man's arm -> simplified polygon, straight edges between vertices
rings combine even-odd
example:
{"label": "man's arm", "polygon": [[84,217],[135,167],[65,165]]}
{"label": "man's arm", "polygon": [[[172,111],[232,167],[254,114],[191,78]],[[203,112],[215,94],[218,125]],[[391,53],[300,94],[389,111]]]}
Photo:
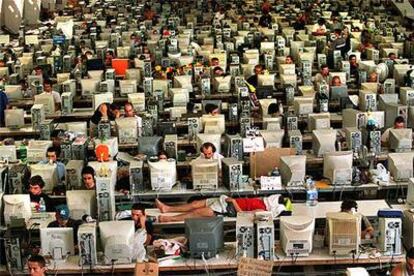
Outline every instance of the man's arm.
{"label": "man's arm", "polygon": [[243,211],[238,204],[236,200],[236,199],[228,197],[227,199],[226,197],[226,202],[231,203],[232,203],[236,211],[237,212],[241,212]]}

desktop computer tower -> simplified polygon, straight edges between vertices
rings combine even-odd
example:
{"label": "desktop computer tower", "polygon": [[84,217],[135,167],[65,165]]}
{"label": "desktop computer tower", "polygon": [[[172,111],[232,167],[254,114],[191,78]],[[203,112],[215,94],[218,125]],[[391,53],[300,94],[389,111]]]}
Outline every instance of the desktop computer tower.
{"label": "desktop computer tower", "polygon": [[242,178],[243,172],[243,162],[238,160],[234,158],[224,158],[222,161],[222,180],[224,185],[230,190],[236,190],[243,189],[243,182]]}
{"label": "desktop computer tower", "polygon": [[73,97],[71,92],[65,92],[61,94],[62,108],[62,114],[67,115],[67,114],[71,114],[73,111]]}
{"label": "desktop computer tower", "polygon": [[98,221],[110,221],[114,219],[115,213],[115,203],[114,188],[111,182],[111,177],[96,177],[96,192],[97,196],[98,216]]}
{"label": "desktop computer tower", "polygon": [[192,118],[188,118],[188,136],[190,141],[193,141],[195,138],[196,140],[196,135],[202,130],[201,121],[199,117],[190,117]]}
{"label": "desktop computer tower", "polygon": [[239,161],[243,160],[243,140],[241,136],[237,134],[236,135],[232,135],[226,134],[225,137],[225,141],[223,149],[224,149],[225,156],[234,158]]}
{"label": "desktop computer tower", "polygon": [[78,241],[79,255],[80,256],[79,263],[80,267],[87,266],[94,267],[97,263],[97,238],[96,223],[87,223],[79,226],[78,233],[77,232],[78,237]]}
{"label": "desktop computer tower", "polygon": [[142,116],[142,136],[153,136],[154,134],[153,125],[154,119],[153,121],[153,116],[149,114],[144,114],[146,115]]}
{"label": "desktop computer tower", "polygon": [[294,130],[298,130],[298,117],[293,115],[294,114],[290,114],[286,116],[286,130],[289,131]]}
{"label": "desktop computer tower", "polygon": [[51,140],[51,136],[53,129],[53,125],[52,120],[45,120],[39,124],[39,136],[40,140]]}
{"label": "desktop computer tower", "polygon": [[130,163],[129,168],[130,189],[131,194],[143,192],[145,190],[143,178],[143,162],[141,161],[135,161]]}
{"label": "desktop computer tower", "polygon": [[72,159],[77,160],[86,160],[87,158],[88,143],[86,138],[79,138],[81,139],[76,139],[72,144]]}
{"label": "desktop computer tower", "polygon": [[84,166],[84,161],[82,160],[69,160],[65,167],[66,173],[65,178],[66,176],[66,188],[67,190],[76,189],[84,189],[81,172]]}
{"label": "desktop computer tower", "polygon": [[31,109],[31,117],[32,125],[34,129],[38,129],[39,125],[44,121],[46,117],[45,114],[45,110],[43,104],[34,104]]}
{"label": "desktop computer tower", "polygon": [[177,134],[166,134],[164,138],[163,146],[169,158],[173,158],[177,160],[177,149],[178,139]]}
{"label": "desktop computer tower", "polygon": [[111,125],[109,120],[101,120],[98,124],[97,128],[98,134],[97,138],[98,137],[101,140],[105,140],[110,139],[111,135]]}
{"label": "desktop computer tower", "polygon": [[[275,244],[274,243],[275,239],[274,234],[274,225],[272,216],[271,212],[256,212],[255,217],[256,215],[256,257],[263,260],[270,261],[274,260],[274,248]],[[264,218],[259,218],[263,214]]]}
{"label": "desktop computer tower", "polygon": [[247,129],[251,127],[252,125],[252,118],[248,117],[242,117],[244,118],[240,118],[240,136],[242,137],[246,137]]}
{"label": "desktop computer tower", "polygon": [[289,143],[289,147],[292,148],[296,149],[296,154],[300,155],[301,153],[302,155],[303,147],[303,142],[302,135],[300,131],[301,130],[290,130],[289,132],[288,130]]}
{"label": "desktop computer tower", "polygon": [[25,186],[28,180],[29,174],[28,168],[26,165],[20,164],[13,164],[15,165],[11,165],[8,171],[9,177],[8,193],[13,194],[21,194],[26,191],[25,190]]}
{"label": "desktop computer tower", "polygon": [[237,214],[236,227],[236,242],[237,244],[236,253],[238,257],[245,257],[254,258],[255,233],[254,222],[254,213],[250,212],[240,212]]}

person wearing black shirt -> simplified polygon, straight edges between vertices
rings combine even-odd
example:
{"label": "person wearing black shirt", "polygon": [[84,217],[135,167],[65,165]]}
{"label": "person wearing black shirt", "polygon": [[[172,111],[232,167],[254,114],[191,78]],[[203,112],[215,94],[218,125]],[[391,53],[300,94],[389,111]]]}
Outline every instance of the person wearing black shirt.
{"label": "person wearing black shirt", "polygon": [[102,103],[95,111],[91,118],[91,122],[97,125],[103,117],[107,117],[110,120],[115,120],[115,119],[120,117],[120,108],[116,104]]}
{"label": "person wearing black shirt", "polygon": [[82,224],[82,220],[75,220],[71,218],[70,217],[70,213],[68,208],[66,204],[61,204],[57,206],[56,205],[55,214],[56,220],[52,222],[49,223],[47,227],[49,228],[58,227],[69,227],[73,228],[73,230],[74,244],[77,245],[78,230],[80,225]]}
{"label": "person wearing black shirt", "polygon": [[54,204],[51,198],[41,190],[45,187],[45,183],[41,176],[37,175],[34,176],[29,179],[29,185],[28,189],[30,197],[31,203],[36,205],[36,209],[38,210],[39,208],[41,197],[44,201],[46,206],[46,211],[49,212],[53,212],[54,210]]}

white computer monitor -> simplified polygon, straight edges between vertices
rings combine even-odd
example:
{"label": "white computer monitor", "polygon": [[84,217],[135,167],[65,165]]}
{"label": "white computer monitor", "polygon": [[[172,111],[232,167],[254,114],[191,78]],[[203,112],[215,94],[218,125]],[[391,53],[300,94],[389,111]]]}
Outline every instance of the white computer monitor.
{"label": "white computer monitor", "polygon": [[358,255],[359,251],[359,246],[361,242],[361,216],[357,214],[352,214],[345,212],[334,212],[326,214],[327,224],[326,231],[326,236],[329,249],[329,254],[338,256],[345,255]]}
{"label": "white computer monitor", "polygon": [[0,147],[0,161],[7,162],[15,162],[17,161],[17,157],[16,146],[14,145],[3,145],[1,146]]}
{"label": "white computer monitor", "polygon": [[330,119],[330,113],[328,112],[326,113],[312,113],[308,115],[308,129],[309,131],[321,129],[330,129],[331,125],[330,124],[331,117]]}
{"label": "white computer monitor", "polygon": [[266,117],[264,118],[263,119],[263,129],[266,130],[278,130],[282,128],[282,122],[283,118],[281,117]]}
{"label": "white computer monitor", "polygon": [[70,190],[66,192],[66,200],[72,219],[81,220],[84,215],[89,215],[96,219],[97,206],[96,197],[96,190]]}
{"label": "white computer monitor", "polygon": [[389,136],[389,149],[393,151],[400,152],[407,151],[411,151],[412,145],[412,137],[413,133],[411,128],[405,128],[401,129],[390,129]]}
{"label": "white computer monitor", "polygon": [[137,81],[135,80],[120,80],[119,83],[120,89],[120,93],[121,95],[125,95],[133,93],[137,93]]}
{"label": "white computer monitor", "polygon": [[44,106],[45,114],[49,115],[53,115],[55,112],[55,104],[54,99],[52,94],[46,93],[41,93],[43,94],[35,95],[35,99],[34,104],[43,104]]}
{"label": "white computer monitor", "polygon": [[91,79],[95,79],[101,81],[103,78],[104,71],[102,70],[88,70],[88,77]]}
{"label": "white computer monitor", "polygon": [[335,129],[320,129],[318,130],[313,130],[312,133],[312,146],[314,154],[318,156],[322,156],[323,154],[336,151],[336,148],[335,148],[337,132]]}
{"label": "white computer monitor", "polygon": [[5,92],[9,100],[16,100],[23,99],[23,95],[22,90],[20,85],[5,85],[4,90],[5,88]]}
{"label": "white computer monitor", "polygon": [[133,249],[133,243],[135,231],[134,221],[130,220],[131,221],[108,221],[100,222],[99,225],[101,244],[104,251],[105,259],[105,263],[111,264],[112,260],[116,260],[115,263],[117,264],[128,263],[132,263]]}
{"label": "white computer monitor", "polygon": [[174,87],[179,88],[184,88],[188,89],[189,92],[191,92],[193,91],[192,80],[192,76],[188,75],[182,75],[180,76],[175,76],[174,79]]}
{"label": "white computer monitor", "polygon": [[263,138],[265,146],[265,148],[281,148],[282,146],[283,139],[285,132],[285,131],[280,129],[278,130],[260,130],[260,133]]}
{"label": "white computer monitor", "polygon": [[266,118],[271,116],[273,114],[268,114],[268,110],[270,105],[273,104],[277,105],[277,101],[276,99],[268,98],[266,99],[261,99],[259,100],[261,108],[262,116],[262,118]]}
{"label": "white computer monitor", "polygon": [[54,227],[52,228],[40,228],[41,250],[43,256],[51,256],[55,260],[65,260],[67,257],[75,254],[74,249],[74,242],[73,227]]}
{"label": "white computer monitor", "polygon": [[94,94],[98,91],[99,91],[100,80],[98,79],[81,79],[81,82],[82,96],[90,96]]}
{"label": "white computer monitor", "polygon": [[228,76],[219,76],[215,77],[213,83],[214,91],[218,92],[219,93],[227,93],[229,92],[231,88],[231,84],[232,76],[230,75]]}
{"label": "white computer monitor", "polygon": [[150,171],[150,176],[152,189],[157,191],[162,190],[171,190],[174,185],[175,185],[177,178],[176,164],[175,160],[160,160],[156,162],[148,162],[149,167]]}
{"label": "white computer monitor", "polygon": [[313,112],[313,98],[311,97],[295,97],[294,100],[294,109],[295,113],[297,116],[301,115],[305,115],[309,114]]}
{"label": "white computer monitor", "polygon": [[164,97],[168,97],[169,88],[169,84],[168,80],[153,79],[153,92],[160,91],[163,93]]}
{"label": "white computer monitor", "polygon": [[136,143],[138,136],[138,128],[137,119],[134,117],[126,117],[124,118],[120,118],[116,119],[116,124],[118,132],[118,138],[119,144],[127,144]]}
{"label": "white computer monitor", "polygon": [[141,83],[142,78],[141,74],[141,70],[136,68],[131,68],[126,70],[125,79],[128,80],[135,80],[139,83]]}
{"label": "white computer monitor", "polygon": [[43,76],[41,75],[28,75],[27,78],[27,82],[29,86],[32,90],[32,91],[36,91],[35,88],[38,85],[43,85]]}
{"label": "white computer monitor", "polygon": [[53,188],[56,187],[60,180],[58,179],[57,168],[56,164],[31,164],[30,167],[31,175],[32,177],[37,175],[42,177],[42,178],[45,183],[45,185],[43,189],[45,192],[52,192]]}
{"label": "white computer monitor", "polygon": [[224,114],[210,115],[206,114],[202,116],[201,120],[203,127],[204,133],[207,134],[223,134],[225,131],[225,118]]}
{"label": "white computer monitor", "polygon": [[280,216],[280,240],[283,250],[287,256],[308,256],[312,252],[313,244],[313,239],[315,224],[315,219],[311,217],[303,216]]}
{"label": "white computer monitor", "polygon": [[191,164],[193,187],[194,189],[209,190],[213,190],[217,189],[218,185],[219,164],[220,160],[208,159],[204,159],[200,158],[192,161]]}
{"label": "white computer monitor", "polygon": [[14,194],[12,195],[3,195],[4,213],[4,220],[6,225],[10,224],[12,219],[17,219],[24,218],[26,222],[29,220],[32,214],[31,211],[31,202],[29,194]]}
{"label": "white computer monitor", "polygon": [[344,185],[351,184],[352,180],[352,169],[353,155],[352,151],[345,151],[343,152],[330,152],[324,154],[324,164],[323,175],[330,180],[332,185]]}
{"label": "white computer monitor", "polygon": [[45,154],[48,148],[52,146],[52,141],[48,140],[29,140],[29,143],[27,149],[27,162],[32,163],[39,162],[45,159]]}
{"label": "white computer monitor", "polygon": [[401,181],[409,181],[407,180],[413,177],[413,163],[414,153],[412,152],[402,152],[400,153],[389,153],[388,156],[388,168],[392,177],[393,177],[394,181],[398,182]]}
{"label": "white computer monitor", "polygon": [[113,93],[107,92],[109,93],[102,93],[93,95],[93,107],[95,111],[102,103],[105,103],[112,104],[114,99]]}
{"label": "white computer monitor", "polygon": [[280,161],[279,168],[282,180],[283,185],[288,186],[294,186],[301,185],[304,183],[306,172],[306,155],[289,155],[285,156],[281,156]]}
{"label": "white computer monitor", "polygon": [[4,109],[5,122],[5,126],[11,128],[20,128],[24,126],[25,125],[24,118],[24,109],[6,109],[5,111]]}
{"label": "white computer monitor", "polygon": [[257,76],[258,86],[259,87],[270,87],[274,88],[275,80],[275,74],[261,74]]}

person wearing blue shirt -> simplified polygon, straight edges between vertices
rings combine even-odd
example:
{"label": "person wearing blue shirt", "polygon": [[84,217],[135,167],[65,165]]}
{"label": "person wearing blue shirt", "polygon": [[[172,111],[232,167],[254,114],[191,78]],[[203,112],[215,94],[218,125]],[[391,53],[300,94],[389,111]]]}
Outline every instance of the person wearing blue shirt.
{"label": "person wearing blue shirt", "polygon": [[3,127],[5,126],[5,110],[9,108],[9,103],[7,95],[3,90],[0,90],[0,126]]}
{"label": "person wearing blue shirt", "polygon": [[47,153],[46,154],[47,160],[40,161],[41,164],[47,164],[49,163],[56,164],[58,179],[59,183],[65,180],[65,165],[61,162],[57,160],[57,150],[56,148],[52,146],[47,149]]}

